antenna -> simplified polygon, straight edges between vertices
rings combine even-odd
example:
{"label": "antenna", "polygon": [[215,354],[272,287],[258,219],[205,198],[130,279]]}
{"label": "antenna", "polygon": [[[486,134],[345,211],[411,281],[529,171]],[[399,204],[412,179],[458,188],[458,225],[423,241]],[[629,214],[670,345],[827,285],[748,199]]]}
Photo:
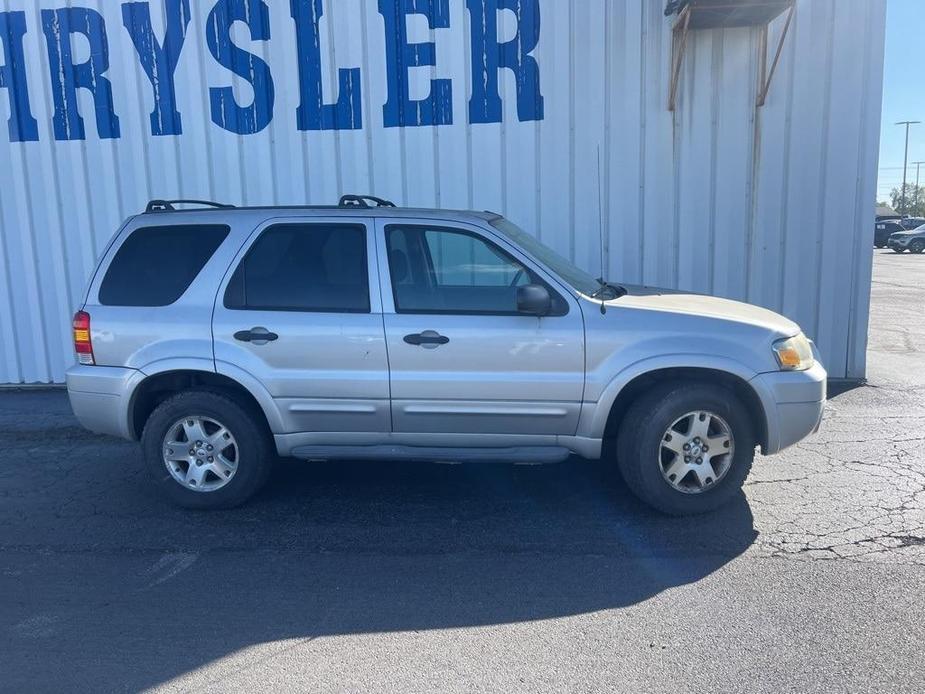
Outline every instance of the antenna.
{"label": "antenna", "polygon": [[[597,178],[598,200],[599,233],[600,257],[600,281],[603,285],[605,281],[604,264],[604,250],[602,198],[602,181],[600,144],[597,145]],[[601,296],[601,307],[600,305],[601,315],[606,314],[606,307],[603,290]]]}

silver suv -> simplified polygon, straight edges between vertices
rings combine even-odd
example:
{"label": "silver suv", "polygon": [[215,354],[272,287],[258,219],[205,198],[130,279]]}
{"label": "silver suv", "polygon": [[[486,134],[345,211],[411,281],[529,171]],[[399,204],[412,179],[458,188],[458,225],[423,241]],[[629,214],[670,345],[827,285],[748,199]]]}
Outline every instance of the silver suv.
{"label": "silver suv", "polygon": [[890,235],[887,241],[887,244],[894,252],[901,253],[908,249],[910,252],[919,254],[925,251],[925,224],[911,230],[895,232]]}
{"label": "silver suv", "polygon": [[73,325],[77,362],[66,375],[71,404],[81,423],[93,431],[141,441],[144,459],[157,484],[178,505],[201,508],[239,505],[261,488],[277,455],[309,460],[368,459],[547,463],[574,456],[615,460],[629,488],[650,505],[669,514],[699,513],[714,508],[739,492],[758,446],[771,455],[818,429],[826,397],[826,373],[797,324],[768,310],[720,298],[613,284],[591,276],[497,214],[399,208],[375,197],[347,196],[336,207],[236,208],[201,202],[195,210],[179,201],[155,201],[121,227],[104,252]]}

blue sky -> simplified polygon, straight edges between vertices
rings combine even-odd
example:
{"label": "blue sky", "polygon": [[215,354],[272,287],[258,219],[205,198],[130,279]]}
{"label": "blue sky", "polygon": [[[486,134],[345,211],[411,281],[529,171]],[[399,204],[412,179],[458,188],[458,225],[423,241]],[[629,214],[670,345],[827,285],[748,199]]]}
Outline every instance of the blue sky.
{"label": "blue sky", "polygon": [[[898,121],[919,120],[924,122],[910,129],[909,161],[925,161],[925,89],[921,86],[925,75],[925,57],[922,40],[925,23],[925,0],[888,0],[886,38],[883,105],[878,191],[878,200],[888,200],[890,190],[901,185],[904,141],[904,128],[893,124]],[[915,183],[915,166],[909,166],[909,180]],[[921,181],[925,182],[925,164],[922,164]]]}

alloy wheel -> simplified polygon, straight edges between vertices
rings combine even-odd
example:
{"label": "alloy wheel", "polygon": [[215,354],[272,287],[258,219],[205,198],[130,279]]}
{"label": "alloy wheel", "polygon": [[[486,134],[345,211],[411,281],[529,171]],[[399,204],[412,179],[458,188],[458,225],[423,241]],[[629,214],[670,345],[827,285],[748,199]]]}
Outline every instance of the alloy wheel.
{"label": "alloy wheel", "polygon": [[227,485],[233,478],[238,468],[239,449],[235,438],[225,426],[215,419],[199,416],[190,416],[177,421],[168,430],[163,442],[163,461],[173,479],[186,488],[199,492],[213,492]]}
{"label": "alloy wheel", "polygon": [[697,494],[708,490],[716,485],[728,472],[731,466],[734,453],[734,438],[727,422],[717,414],[707,411],[697,411],[688,413],[676,419],[664,433],[660,445],[658,461],[664,480],[676,490],[688,494]]}

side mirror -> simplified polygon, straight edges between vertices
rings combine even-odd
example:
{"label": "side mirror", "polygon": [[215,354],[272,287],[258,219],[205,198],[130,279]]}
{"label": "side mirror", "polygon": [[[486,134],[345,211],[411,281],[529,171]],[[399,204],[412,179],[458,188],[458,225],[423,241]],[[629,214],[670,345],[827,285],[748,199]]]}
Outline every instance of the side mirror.
{"label": "side mirror", "polygon": [[524,314],[533,315],[539,317],[545,316],[549,314],[551,309],[551,298],[548,290],[543,285],[535,284],[518,287],[516,294],[517,304],[517,312]]}

